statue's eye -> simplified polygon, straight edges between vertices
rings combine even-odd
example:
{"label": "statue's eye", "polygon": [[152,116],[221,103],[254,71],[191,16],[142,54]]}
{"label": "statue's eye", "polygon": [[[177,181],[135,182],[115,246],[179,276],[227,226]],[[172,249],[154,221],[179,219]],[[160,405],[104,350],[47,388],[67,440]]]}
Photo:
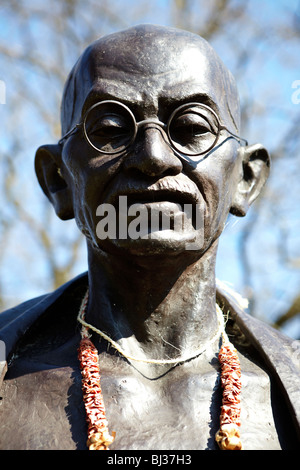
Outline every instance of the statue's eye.
{"label": "statue's eye", "polygon": [[128,118],[125,111],[122,108],[120,113],[116,110],[110,110],[108,106],[97,106],[89,112],[84,121],[85,131],[89,143],[95,148],[104,153],[110,154],[122,151],[131,143],[134,133],[134,128],[132,119]]}
{"label": "statue's eye", "polygon": [[96,115],[89,116],[88,120],[86,122],[86,130],[89,136],[95,138],[114,139],[127,134],[130,133],[130,128],[127,122],[123,117],[118,115],[105,113],[106,114],[95,113]]}
{"label": "statue's eye", "polygon": [[204,151],[212,145],[216,139],[218,134],[218,122],[214,114],[209,110],[199,105],[190,105],[174,115],[170,123],[169,132],[170,137],[177,150],[191,154],[195,153],[196,154]]}
{"label": "statue's eye", "polygon": [[171,135],[174,140],[183,144],[184,142],[188,143],[198,139],[204,138],[208,134],[216,134],[217,130],[211,121],[207,119],[204,115],[194,111],[186,111],[184,114],[177,116],[172,122],[170,129]]}

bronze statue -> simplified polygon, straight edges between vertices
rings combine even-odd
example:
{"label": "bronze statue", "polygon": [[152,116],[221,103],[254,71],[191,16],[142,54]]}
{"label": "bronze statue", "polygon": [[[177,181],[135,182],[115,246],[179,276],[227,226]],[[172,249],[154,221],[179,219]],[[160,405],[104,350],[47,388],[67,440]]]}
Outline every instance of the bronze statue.
{"label": "bronze statue", "polygon": [[[294,342],[244,312],[239,298],[216,283],[215,269],[218,241],[229,213],[244,217],[249,207],[259,194],[269,174],[269,155],[261,144],[249,145],[240,134],[239,100],[234,79],[206,41],[191,33],[161,26],[141,25],[98,39],[86,49],[71,71],[64,90],[61,113],[62,137],[59,144],[41,146],[36,153],[36,173],[40,184],[61,220],[74,217],[87,242],[88,271],[52,293],[29,301],[0,315],[1,338],[6,344],[8,369],[2,387],[0,449],[86,449],[87,430],[77,353],[84,324],[77,319],[82,300],[86,299],[85,321],[95,329],[87,328],[99,356],[102,391],[109,431],[117,433],[109,449],[187,450],[219,449],[214,435],[218,432],[222,394],[218,356],[221,338],[220,307],[225,317],[227,335],[238,351],[241,371],[241,438],[243,449],[295,449],[299,443],[300,415],[300,378]],[[160,220],[153,231],[149,214],[168,219],[169,227]],[[135,234],[140,236],[129,236],[129,228],[135,228]],[[115,218],[107,217],[110,207]]]}

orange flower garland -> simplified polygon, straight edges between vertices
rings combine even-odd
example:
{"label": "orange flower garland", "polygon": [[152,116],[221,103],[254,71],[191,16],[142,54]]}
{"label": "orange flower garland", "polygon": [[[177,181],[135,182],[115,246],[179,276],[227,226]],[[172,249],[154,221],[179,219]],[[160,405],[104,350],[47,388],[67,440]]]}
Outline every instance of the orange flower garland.
{"label": "orange flower garland", "polygon": [[232,344],[228,341],[225,341],[222,345],[219,354],[219,361],[221,365],[221,383],[223,390],[223,395],[220,419],[220,428],[216,435],[216,440],[221,450],[241,450],[242,446],[240,437],[241,415],[241,401],[240,397],[241,391],[241,373],[240,364],[236,350]]}
{"label": "orange flower garland", "polygon": [[[108,450],[110,444],[114,441],[115,435],[114,431],[110,436],[108,429],[108,423],[106,419],[105,408],[100,381],[100,370],[98,362],[98,352],[89,337],[88,329],[83,326],[81,330],[81,334],[82,338],[78,350],[78,357],[80,364],[82,379],[83,398],[86,414],[86,418],[88,425],[88,436],[87,445],[90,450]],[[85,311],[88,301],[88,295],[86,295],[81,306],[81,310]]]}
{"label": "orange flower garland", "polygon": [[88,436],[87,445],[90,450],[108,450],[108,446],[114,441],[115,435],[113,432],[111,437],[108,430],[108,424],[106,419],[104,402],[100,382],[100,372],[98,364],[98,352],[92,342],[87,338],[82,338],[78,351],[78,356],[80,363],[82,378],[83,399],[85,407],[88,425]]}
{"label": "orange flower garland", "polygon": [[[106,418],[104,402],[100,382],[100,371],[98,361],[98,352],[91,340],[89,339],[88,326],[84,320],[84,315],[88,299],[88,291],[81,306],[78,318],[83,325],[81,332],[82,337],[78,351],[78,355],[82,377],[82,381],[83,399],[85,407],[88,426],[88,436],[87,445],[90,450],[108,450],[115,437],[115,431],[110,435],[108,429],[108,423]],[[236,349],[229,341],[225,332],[225,323],[222,334],[223,339],[223,343],[220,349],[218,358],[221,365],[221,385],[223,389],[223,394],[220,418],[220,429],[216,434],[215,438],[221,450],[242,450],[242,445],[240,437],[241,415],[241,373],[240,364]],[[217,304],[217,311],[222,315],[221,310]],[[89,326],[102,335],[102,332],[97,330],[90,325]],[[161,361],[162,364],[170,361]]]}

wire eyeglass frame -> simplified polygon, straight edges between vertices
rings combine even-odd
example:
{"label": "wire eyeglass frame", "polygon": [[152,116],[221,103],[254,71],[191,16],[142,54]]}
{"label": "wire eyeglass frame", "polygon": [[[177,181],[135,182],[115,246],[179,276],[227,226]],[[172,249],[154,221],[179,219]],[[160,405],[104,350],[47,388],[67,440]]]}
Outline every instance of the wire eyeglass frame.
{"label": "wire eyeglass frame", "polygon": [[[114,100],[103,100],[92,105],[86,112],[81,122],[75,125],[72,129],[62,136],[58,143],[62,145],[64,140],[68,138],[78,130],[82,129],[85,139],[90,146],[98,152],[103,154],[112,155],[125,152],[135,141],[138,131],[143,125],[154,124],[162,128],[165,132],[169,141],[168,143],[175,152],[186,156],[193,157],[208,153],[217,144],[222,130],[226,131],[242,145],[248,146],[248,141],[229,130],[226,126],[221,125],[219,117],[212,108],[204,104],[196,102],[192,102],[186,103],[176,108],[171,114],[166,124],[158,119],[147,119],[140,121],[136,121],[134,114],[126,105],[121,102]],[[92,143],[88,135],[86,128],[86,123],[89,113],[101,105],[102,106],[109,104],[119,106],[128,113],[134,126],[134,132],[126,145],[121,149],[123,150],[118,149],[111,151],[103,150]],[[174,117],[181,111],[193,106],[197,106],[206,110],[212,113],[217,123],[217,131],[213,143],[203,151],[197,152],[186,152],[177,148],[170,134],[170,125]]]}

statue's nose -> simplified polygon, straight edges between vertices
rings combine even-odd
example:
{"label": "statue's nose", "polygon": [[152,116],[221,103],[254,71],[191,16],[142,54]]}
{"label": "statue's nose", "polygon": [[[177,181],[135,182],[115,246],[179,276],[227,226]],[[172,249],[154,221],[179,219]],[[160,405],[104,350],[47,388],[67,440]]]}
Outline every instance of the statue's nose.
{"label": "statue's nose", "polygon": [[155,177],[160,177],[168,175],[176,175],[182,171],[182,164],[179,158],[177,157],[169,144],[168,139],[164,131],[158,126],[150,123],[140,129],[132,152],[125,161],[125,166],[127,170],[139,171],[148,176]]}

